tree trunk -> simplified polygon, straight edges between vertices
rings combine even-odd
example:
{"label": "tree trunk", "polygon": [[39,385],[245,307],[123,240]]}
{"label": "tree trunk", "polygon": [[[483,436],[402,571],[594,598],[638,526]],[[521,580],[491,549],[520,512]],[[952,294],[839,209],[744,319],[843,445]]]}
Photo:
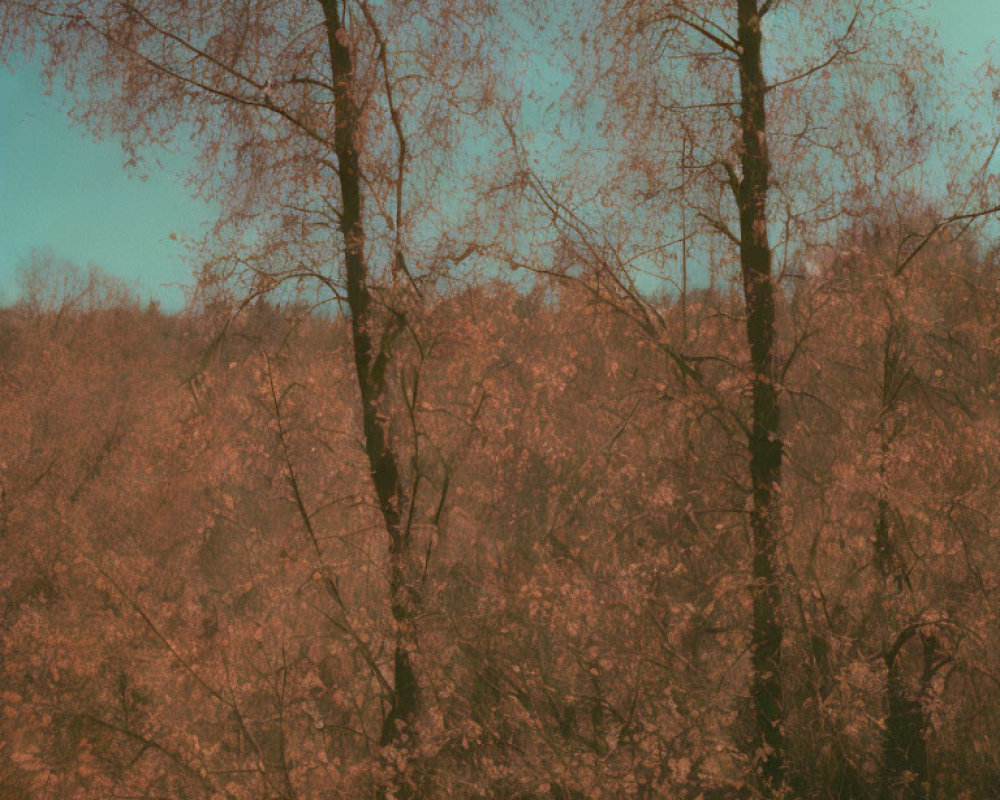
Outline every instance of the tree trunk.
{"label": "tree trunk", "polygon": [[[885,726],[883,737],[883,755],[878,800],[926,800],[929,796],[927,748],[922,695],[929,691],[935,668],[936,641],[932,635],[922,634],[924,666],[918,692],[908,686],[903,673],[902,648],[918,631],[911,625],[903,631],[886,653]],[[887,464],[894,431],[892,416],[911,373],[905,367],[901,334],[890,305],[889,324],[884,345],[881,420],[881,460],[879,466],[879,494],[877,498],[873,563],[881,578],[882,591],[912,594],[913,590],[902,554],[893,541],[892,511],[887,490]]]}
{"label": "tree trunk", "polygon": [[740,220],[740,260],[746,312],[746,332],[753,372],[753,415],[748,443],[752,492],[751,524],[753,553],[752,574],[753,581],[752,698],[755,720],[755,757],[763,793],[778,794],[785,778],[781,660],[783,629],[779,616],[781,595],[776,564],[776,541],[780,525],[778,499],[781,482],[782,446],[779,430],[779,407],[774,375],[775,305],[771,256],[767,226],[767,201],[769,169],[766,129],[766,90],[761,57],[762,40],[761,17],[756,0],[737,0],[738,22],[738,55],[741,96],[741,174],[736,188]]}
{"label": "tree trunk", "polygon": [[[902,674],[901,647],[914,634],[911,628],[896,643],[885,656],[887,670],[885,731],[883,741],[883,761],[881,775],[879,800],[927,800],[929,796],[927,745],[925,735],[925,717],[920,696],[908,688]],[[927,690],[934,668],[934,646],[929,644],[934,638],[922,637],[924,644],[924,670],[921,688]]]}
{"label": "tree trunk", "polygon": [[396,737],[401,723],[410,724],[418,706],[418,686],[411,659],[415,644],[416,595],[410,591],[407,568],[410,546],[409,533],[402,524],[403,510],[407,502],[401,481],[397,457],[391,447],[379,410],[385,387],[385,371],[389,358],[386,346],[374,349],[370,293],[365,252],[366,237],[362,216],[362,178],[357,145],[360,125],[352,58],[337,0],[319,0],[324,13],[334,89],[335,131],[334,147],[338,166],[342,203],[341,225],[355,367],[360,393],[365,447],[373,483],[389,540],[389,574],[390,600],[395,629],[393,668],[393,692],[381,734],[381,744],[390,744]]}

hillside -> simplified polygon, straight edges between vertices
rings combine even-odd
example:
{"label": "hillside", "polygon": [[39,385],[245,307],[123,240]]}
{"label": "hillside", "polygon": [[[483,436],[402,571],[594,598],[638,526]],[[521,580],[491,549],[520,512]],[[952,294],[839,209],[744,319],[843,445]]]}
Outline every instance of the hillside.
{"label": "hillside", "polygon": [[[656,337],[616,307],[563,284],[524,292],[496,283],[437,298],[409,314],[407,332],[396,340],[381,411],[410,501],[401,518],[410,547],[401,557],[390,547],[368,467],[347,320],[258,302],[229,321],[203,309],[172,317],[131,305],[72,310],[14,308],[0,316],[2,512],[0,780],[8,797],[332,798],[369,796],[388,781],[428,797],[553,798],[739,797],[752,754],[750,541],[746,433],[753,412],[738,297],[692,291],[683,305],[661,302]],[[983,798],[1000,791],[997,592],[1000,581],[998,281],[990,259],[945,242],[901,280],[886,267],[877,239],[861,235],[780,299],[778,311],[785,468],[779,545],[788,772],[798,797],[884,797],[890,781],[927,782],[936,797]],[[416,706],[408,723],[393,715],[399,625],[412,625]]]}

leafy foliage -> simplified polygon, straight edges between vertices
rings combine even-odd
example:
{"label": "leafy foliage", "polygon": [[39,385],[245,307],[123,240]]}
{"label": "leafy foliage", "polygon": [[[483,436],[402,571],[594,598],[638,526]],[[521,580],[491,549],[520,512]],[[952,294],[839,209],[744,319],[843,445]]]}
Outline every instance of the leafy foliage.
{"label": "leafy foliage", "polygon": [[[412,408],[392,417],[392,436],[418,442],[422,460],[408,467],[407,484],[440,503],[435,523],[419,523],[414,551],[421,599],[416,662],[423,700],[415,738],[380,745],[394,637],[379,516],[358,434],[345,322],[261,304],[237,319],[202,371],[196,370],[214,328],[202,315],[171,317],[130,308],[62,312],[21,309],[5,311],[4,476],[4,781],[29,796],[355,797],[393,780],[426,796],[569,797],[727,796],[742,789],[749,734],[744,450],[733,443],[747,414],[747,384],[729,297],[690,297],[685,313],[697,320],[689,353],[708,355],[697,383],[679,373],[642,331],[583,292],[522,293],[496,283],[439,299],[416,322],[430,346],[398,350],[394,380]],[[841,254],[803,282],[781,310],[788,396],[785,566],[790,772],[802,797],[875,797],[883,777],[887,670],[893,669],[919,711],[915,724],[927,746],[927,780],[947,796],[983,796],[1000,777],[992,685],[996,678],[996,491],[995,283],[989,257],[948,243],[901,277],[887,273],[878,235],[846,236]],[[873,548],[880,501],[890,509],[887,551]],[[679,306],[660,308],[668,326],[679,325]]]}

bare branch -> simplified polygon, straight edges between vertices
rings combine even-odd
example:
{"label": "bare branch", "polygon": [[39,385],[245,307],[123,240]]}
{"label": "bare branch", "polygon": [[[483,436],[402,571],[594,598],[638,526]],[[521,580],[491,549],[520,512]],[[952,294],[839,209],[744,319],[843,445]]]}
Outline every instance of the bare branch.
{"label": "bare branch", "polygon": [[721,220],[709,216],[703,212],[698,212],[698,216],[710,225],[715,230],[722,234],[738,247],[740,243],[740,238],[734,234],[726,224]]}
{"label": "bare branch", "polygon": [[[798,74],[769,85],[765,89],[765,93],[773,90],[799,81],[819,72],[835,63],[840,57],[857,54],[857,50],[848,50],[842,46],[843,41],[850,35],[856,24],[860,14],[860,4],[855,8],[855,12],[844,33],[836,39],[834,52],[825,60]],[[762,8],[761,17],[766,12]],[[770,1],[764,5],[770,5]]]}
{"label": "bare branch", "polygon": [[[287,441],[287,436],[281,414],[281,401],[291,386],[279,395],[275,381],[269,357],[263,353],[275,418],[284,462],[298,512],[313,548],[317,563],[322,568],[324,559],[322,549],[312,522],[312,517],[306,507]],[[323,568],[320,572],[323,587],[339,609],[343,617],[341,621],[331,620],[354,640],[367,665],[388,696],[392,695],[392,688],[384,676],[368,646],[357,633],[349,618],[346,605],[333,578]]]}
{"label": "bare branch", "polygon": [[[894,276],[899,276],[937,233],[956,223],[966,221],[970,222],[980,218],[1000,213],[1000,204],[988,208],[964,214],[957,214],[937,221],[925,235],[911,234],[902,240],[897,250],[897,265],[894,271]],[[920,239],[917,244],[906,257],[900,260],[905,243],[914,238]]]}
{"label": "bare branch", "polygon": [[424,297],[407,265],[402,245],[403,190],[407,157],[407,141],[403,130],[401,115],[395,101],[388,62],[386,41],[379,26],[365,0],[359,0],[358,4],[366,21],[376,40],[378,47],[378,58],[383,74],[383,87],[398,145],[397,172],[395,190],[394,258],[392,269],[393,277],[399,270],[403,271],[417,295],[422,301]]}
{"label": "bare branch", "polygon": [[132,608],[158,640],[162,643],[181,667],[206,691],[216,700],[227,707],[231,707],[231,702],[224,697],[221,692],[208,683],[178,651],[170,641],[136,601],[132,599],[112,576],[95,561],[88,560],[89,564],[112,586],[123,600]]}
{"label": "bare branch", "polygon": [[158,752],[179,768],[186,774],[201,784],[204,789],[213,794],[220,793],[233,800],[237,797],[225,788],[214,783],[208,777],[186,761],[183,757],[156,741],[130,728],[119,725],[90,714],[80,714],[79,719],[98,726],[133,740],[142,745],[141,753],[147,751],[153,751]]}
{"label": "bare branch", "polygon": [[674,20],[694,30],[725,51],[738,56],[738,44],[737,40],[727,33],[722,32],[730,41],[728,42],[714,34],[705,27],[679,14],[670,13],[663,19],[668,20]]}

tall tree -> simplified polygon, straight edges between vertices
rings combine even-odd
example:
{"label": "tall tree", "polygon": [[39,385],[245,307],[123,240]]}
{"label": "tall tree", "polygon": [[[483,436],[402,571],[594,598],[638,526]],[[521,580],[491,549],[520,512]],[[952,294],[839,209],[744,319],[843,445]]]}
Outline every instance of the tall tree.
{"label": "tall tree", "polygon": [[[927,162],[931,141],[944,130],[934,102],[933,52],[917,19],[881,0],[816,4],[775,0],[706,0],[699,2],[624,0],[593,9],[582,6],[566,12],[552,41],[561,42],[562,68],[576,77],[573,111],[601,115],[600,127],[569,127],[549,148],[549,164],[531,154],[525,129],[509,123],[525,179],[518,186],[544,206],[557,232],[551,251],[520,260],[532,270],[579,283],[630,317],[659,342],[682,373],[697,381],[704,358],[678,341],[648,298],[652,290],[687,286],[692,262],[704,264],[701,277],[733,263],[743,302],[742,325],[747,358],[742,370],[749,407],[733,409],[746,437],[750,586],[750,698],[754,728],[747,749],[754,784],[766,795],[780,795],[788,781],[787,719],[782,671],[782,645],[787,625],[779,556],[787,535],[781,511],[784,451],[782,381],[797,346],[781,344],[778,314],[784,292],[807,272],[810,260],[833,242],[837,226],[876,202],[904,196]],[[680,258],[682,274],[675,280],[672,259]]]}
{"label": "tall tree", "polygon": [[732,176],[733,190],[739,215],[739,243],[740,265],[746,313],[746,337],[751,359],[753,408],[748,439],[752,501],[750,520],[752,535],[753,626],[752,643],[752,693],[759,746],[762,750],[761,769],[765,786],[774,791],[784,783],[784,750],[781,663],[782,625],[779,618],[781,596],[776,558],[780,525],[777,495],[781,485],[782,444],[775,367],[775,287],[768,236],[769,219],[767,206],[770,170],[765,99],[767,91],[762,62],[762,17],[768,7],[758,8],[757,0],[739,0],[737,10],[737,34],[733,48],[739,65],[741,147],[740,152],[741,176]]}
{"label": "tall tree", "polygon": [[[38,47],[49,80],[84,89],[72,95],[75,115],[99,133],[120,136],[133,158],[140,159],[149,145],[170,144],[190,134],[199,151],[201,172],[194,178],[202,193],[221,202],[222,216],[207,250],[202,289],[228,282],[240,307],[258,296],[312,285],[311,298],[341,304],[349,315],[363,441],[373,489],[387,539],[388,596],[396,631],[381,744],[392,744],[403,727],[413,725],[419,694],[414,662],[419,594],[413,555],[414,525],[439,513],[448,487],[420,488],[416,434],[393,433],[393,351],[401,336],[418,336],[408,314],[463,253],[444,232],[461,224],[461,181],[454,181],[446,194],[439,178],[458,127],[486,105],[481,50],[488,29],[489,2],[414,2],[386,5],[360,0],[190,2],[182,0],[160,3],[114,0],[18,2],[5,0],[0,6],[4,60]],[[335,575],[324,579],[332,603],[342,606]],[[315,543],[308,510],[297,495],[304,522]],[[416,414],[416,388],[410,385],[409,410]],[[416,507],[427,495],[427,510]],[[410,236],[419,220],[419,237]]]}

